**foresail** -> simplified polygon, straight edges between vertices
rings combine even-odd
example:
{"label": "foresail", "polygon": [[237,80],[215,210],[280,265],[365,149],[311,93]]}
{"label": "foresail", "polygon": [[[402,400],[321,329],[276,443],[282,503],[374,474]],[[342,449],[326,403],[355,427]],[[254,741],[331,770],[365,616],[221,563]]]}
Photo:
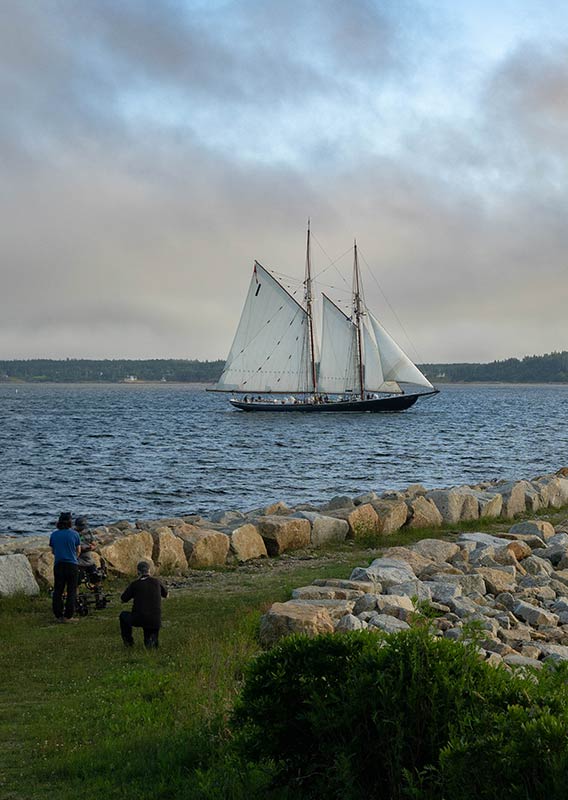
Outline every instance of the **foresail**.
{"label": "foresail", "polygon": [[392,338],[374,316],[368,313],[371,322],[380,354],[384,378],[387,381],[410,383],[433,389],[434,387]]}
{"label": "foresail", "polygon": [[356,328],[350,319],[324,294],[323,299],[323,310],[321,352],[318,382],[318,390],[323,393],[332,394],[342,394],[346,392],[354,392],[358,390],[358,382],[356,366]]}
{"label": "foresail", "polygon": [[255,392],[297,392],[314,391],[309,369],[308,324],[306,312],[276,279],[257,262],[255,266],[242,314],[226,364],[216,389],[230,391]]}

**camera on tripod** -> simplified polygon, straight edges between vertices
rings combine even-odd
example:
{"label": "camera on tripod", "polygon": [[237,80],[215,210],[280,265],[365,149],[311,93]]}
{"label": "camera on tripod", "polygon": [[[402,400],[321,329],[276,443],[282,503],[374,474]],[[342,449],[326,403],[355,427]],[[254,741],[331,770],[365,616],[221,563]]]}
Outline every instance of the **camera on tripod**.
{"label": "camera on tripod", "polygon": [[104,591],[103,583],[107,576],[106,566],[102,562],[99,567],[92,565],[79,567],[78,588],[76,603],[76,613],[80,616],[86,616],[91,608],[98,610],[106,608],[110,601],[111,594]]}

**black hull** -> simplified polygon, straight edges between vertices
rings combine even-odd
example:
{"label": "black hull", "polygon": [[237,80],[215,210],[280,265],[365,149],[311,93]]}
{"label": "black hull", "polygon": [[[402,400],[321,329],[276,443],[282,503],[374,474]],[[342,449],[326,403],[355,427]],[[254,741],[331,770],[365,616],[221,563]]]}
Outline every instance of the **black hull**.
{"label": "black hull", "polygon": [[322,403],[278,403],[259,401],[251,403],[233,399],[229,401],[234,408],[247,412],[297,412],[320,413],[389,413],[403,411],[414,405],[419,398],[431,396],[438,393],[438,389],[433,392],[418,394],[400,395],[378,399],[342,401]]}

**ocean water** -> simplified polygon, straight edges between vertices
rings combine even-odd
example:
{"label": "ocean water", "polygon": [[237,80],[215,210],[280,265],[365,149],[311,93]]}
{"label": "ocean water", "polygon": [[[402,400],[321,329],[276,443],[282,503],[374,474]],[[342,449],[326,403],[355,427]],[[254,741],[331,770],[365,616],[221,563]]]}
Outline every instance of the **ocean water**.
{"label": "ocean water", "polygon": [[475,482],[483,479],[533,477],[568,465],[568,385],[531,385],[443,386],[440,394],[398,414],[248,414],[232,410],[225,395],[211,394],[189,385],[0,385],[0,533],[33,534],[50,531],[61,509],[87,515],[93,525],[124,519],[153,518],[228,509],[248,510],[275,501],[324,503],[334,495],[402,488],[417,481],[429,488]]}

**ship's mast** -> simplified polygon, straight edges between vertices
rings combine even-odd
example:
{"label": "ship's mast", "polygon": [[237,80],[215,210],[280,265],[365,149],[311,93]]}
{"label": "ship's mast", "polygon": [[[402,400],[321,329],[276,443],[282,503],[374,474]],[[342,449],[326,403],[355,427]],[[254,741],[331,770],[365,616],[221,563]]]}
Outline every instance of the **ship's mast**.
{"label": "ship's mast", "polygon": [[358,355],[359,376],[360,392],[361,400],[364,400],[365,395],[363,354],[362,331],[361,319],[364,312],[362,307],[361,296],[360,278],[356,239],[354,242],[354,266],[353,289],[353,295],[354,311],[356,323]]}
{"label": "ship's mast", "polygon": [[305,298],[308,321],[310,352],[310,369],[314,394],[317,393],[315,347],[313,316],[313,299],[311,269],[310,226],[310,221],[308,218],[307,234],[306,257],[305,290]]}

